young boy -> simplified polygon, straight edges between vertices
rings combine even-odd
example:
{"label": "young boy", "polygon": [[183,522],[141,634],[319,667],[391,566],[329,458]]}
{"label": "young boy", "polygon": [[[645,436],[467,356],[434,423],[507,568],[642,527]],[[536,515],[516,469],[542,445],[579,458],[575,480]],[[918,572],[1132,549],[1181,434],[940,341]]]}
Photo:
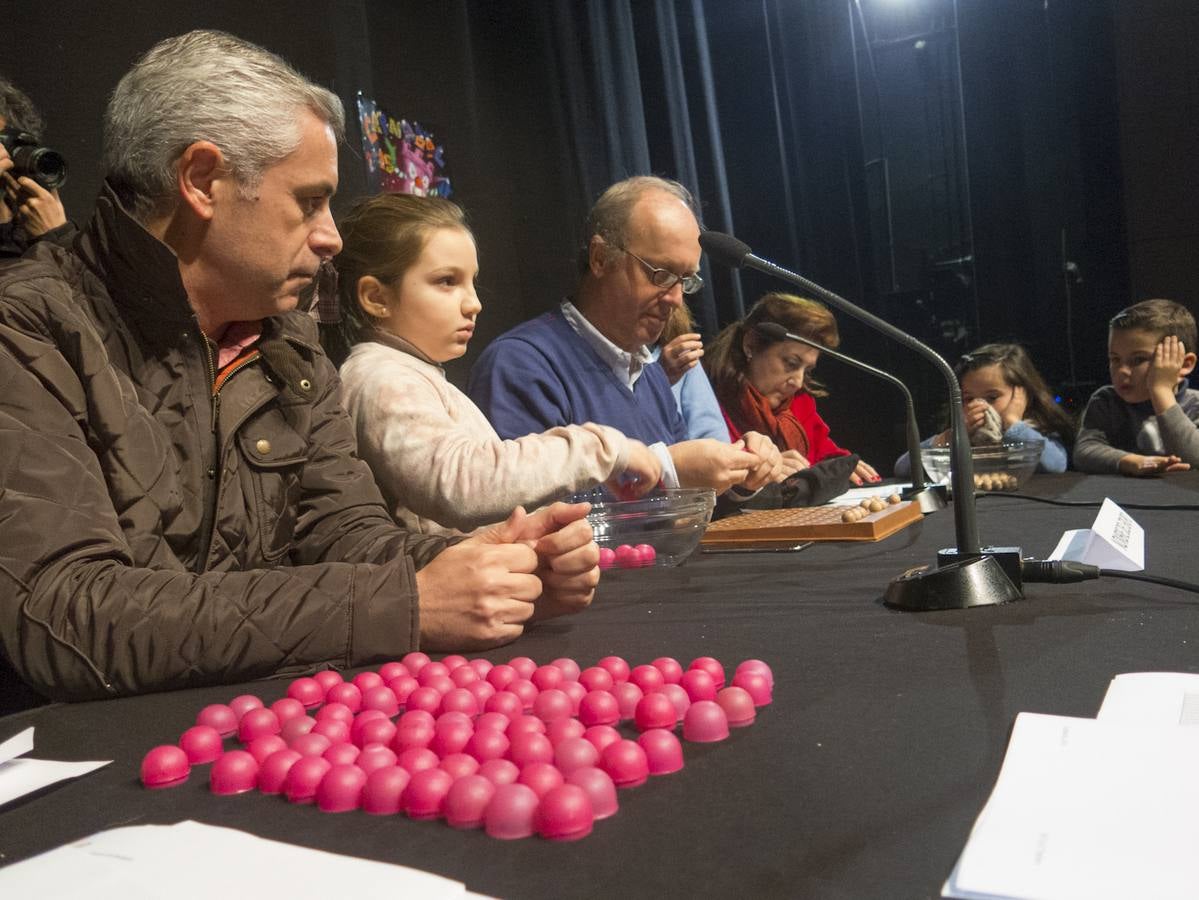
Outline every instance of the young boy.
{"label": "young boy", "polygon": [[1093,393],[1084,412],[1082,426],[1074,448],[1074,465],[1079,471],[1140,476],[1199,467],[1199,391],[1188,389],[1186,377],[1196,366],[1196,320],[1184,306],[1172,301],[1153,298],[1126,308],[1111,320],[1109,330],[1109,369],[1112,383]]}

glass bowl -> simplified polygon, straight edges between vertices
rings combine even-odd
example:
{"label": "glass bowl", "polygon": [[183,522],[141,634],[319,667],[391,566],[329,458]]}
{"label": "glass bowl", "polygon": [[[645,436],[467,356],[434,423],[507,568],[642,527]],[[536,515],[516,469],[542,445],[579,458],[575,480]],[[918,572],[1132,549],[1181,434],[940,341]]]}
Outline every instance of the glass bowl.
{"label": "glass bowl", "polygon": [[[715,491],[708,489],[681,488],[662,490],[636,500],[595,502],[587,517],[592,526],[595,540],[601,550],[601,567],[607,569],[678,565],[695,550],[710,520],[715,502]],[[652,553],[645,550],[646,545],[652,549]]]}
{"label": "glass bowl", "polygon": [[[1036,469],[1044,444],[1043,440],[1010,442],[994,445],[972,446],[972,453],[975,489],[989,491],[1015,491],[1021,488]],[[947,447],[921,448],[922,463],[929,481],[934,484],[949,484],[951,472],[951,449]]]}

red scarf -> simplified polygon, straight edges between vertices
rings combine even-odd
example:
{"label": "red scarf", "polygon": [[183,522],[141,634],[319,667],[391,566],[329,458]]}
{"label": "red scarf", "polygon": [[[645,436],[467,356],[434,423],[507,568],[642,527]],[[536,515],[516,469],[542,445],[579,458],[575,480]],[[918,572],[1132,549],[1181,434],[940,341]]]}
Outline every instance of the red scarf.
{"label": "red scarf", "polygon": [[747,380],[743,379],[740,393],[738,394],[732,416],[734,423],[741,432],[756,431],[769,436],[780,451],[795,450],[807,457],[809,448],[807,436],[801,424],[791,410],[789,402],[779,411],[774,410],[767,399]]}

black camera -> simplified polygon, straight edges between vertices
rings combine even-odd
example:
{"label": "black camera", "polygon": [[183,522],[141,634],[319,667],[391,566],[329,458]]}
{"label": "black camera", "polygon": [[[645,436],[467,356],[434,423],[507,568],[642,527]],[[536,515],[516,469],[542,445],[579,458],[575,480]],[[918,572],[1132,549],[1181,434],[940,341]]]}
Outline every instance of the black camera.
{"label": "black camera", "polygon": [[10,126],[0,130],[0,141],[15,164],[9,174],[14,178],[24,176],[30,177],[47,190],[55,190],[65,183],[67,176],[67,165],[63,156],[56,151],[39,145],[39,141],[31,134]]}

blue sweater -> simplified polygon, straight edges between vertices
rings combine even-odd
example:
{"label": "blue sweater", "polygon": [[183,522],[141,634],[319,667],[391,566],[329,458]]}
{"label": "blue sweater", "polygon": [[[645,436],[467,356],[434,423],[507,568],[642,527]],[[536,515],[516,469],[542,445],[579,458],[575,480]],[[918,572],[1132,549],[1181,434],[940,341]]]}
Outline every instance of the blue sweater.
{"label": "blue sweater", "polygon": [[590,422],[613,426],[628,436],[649,444],[660,442],[671,444],[686,440],[686,429],[667,378],[659,364],[646,366],[631,392],[583,338],[577,334],[558,309],[521,324],[493,341],[474,364],[469,378],[468,393],[502,438],[512,439],[557,426]]}

